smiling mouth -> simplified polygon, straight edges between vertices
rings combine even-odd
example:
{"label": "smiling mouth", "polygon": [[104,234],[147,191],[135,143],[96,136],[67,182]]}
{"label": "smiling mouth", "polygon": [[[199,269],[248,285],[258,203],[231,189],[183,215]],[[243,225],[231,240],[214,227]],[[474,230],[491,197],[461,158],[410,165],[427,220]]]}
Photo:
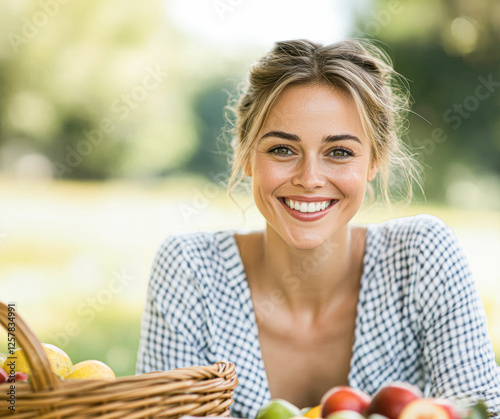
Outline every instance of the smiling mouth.
{"label": "smiling mouth", "polygon": [[313,213],[322,211],[329,207],[339,200],[332,200],[313,202],[303,202],[285,198],[283,200],[285,204],[290,208],[297,211],[304,213]]}

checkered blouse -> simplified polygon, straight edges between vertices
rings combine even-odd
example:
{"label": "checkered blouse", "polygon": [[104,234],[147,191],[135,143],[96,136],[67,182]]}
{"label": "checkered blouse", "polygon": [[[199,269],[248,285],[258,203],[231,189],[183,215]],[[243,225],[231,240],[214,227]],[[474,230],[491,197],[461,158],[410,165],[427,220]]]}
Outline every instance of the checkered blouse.
{"label": "checkered blouse", "polygon": [[[399,380],[411,383],[421,388],[425,395],[455,398],[466,395],[475,399],[484,399],[500,419],[500,371],[487,330],[487,320],[465,257],[451,229],[435,216],[421,215],[368,225],[364,266],[358,303],[355,336],[348,383],[371,394],[386,382]],[[232,416],[254,418],[260,406],[271,399],[259,345],[257,324],[244,269],[233,231],[220,231],[215,233],[202,232],[169,237],[160,248],[153,265],[142,323],[137,373],[198,365],[208,365],[223,359],[235,363],[239,381],[231,411]]]}

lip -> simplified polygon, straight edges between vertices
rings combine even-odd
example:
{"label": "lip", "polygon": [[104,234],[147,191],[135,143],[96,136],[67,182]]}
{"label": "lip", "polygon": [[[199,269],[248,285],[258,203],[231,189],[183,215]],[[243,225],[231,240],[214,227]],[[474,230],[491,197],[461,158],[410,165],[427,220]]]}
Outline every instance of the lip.
{"label": "lip", "polygon": [[335,206],[338,200],[324,197],[309,197],[287,196],[286,198],[299,201],[309,202],[332,201],[331,205],[323,210],[317,212],[311,213],[303,213],[299,211],[292,209],[286,205],[284,201],[284,197],[278,199],[288,213],[297,220],[309,222],[318,220],[322,218],[328,214],[331,209]]}
{"label": "lip", "polygon": [[295,201],[308,202],[316,202],[331,201],[336,199],[330,197],[316,196],[284,196],[279,199],[290,199]]}

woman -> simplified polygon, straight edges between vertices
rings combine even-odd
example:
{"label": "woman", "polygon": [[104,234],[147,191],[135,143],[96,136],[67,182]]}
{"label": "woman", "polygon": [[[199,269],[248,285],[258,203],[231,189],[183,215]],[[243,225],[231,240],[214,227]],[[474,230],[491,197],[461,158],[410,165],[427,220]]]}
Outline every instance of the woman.
{"label": "woman", "polygon": [[416,172],[415,165],[398,137],[405,101],[395,84],[394,72],[380,51],[364,42],[347,41],[325,46],[303,40],[278,42],[272,50],[250,68],[249,82],[236,107],[235,156],[230,188],[246,177],[250,178],[255,203],[266,220],[266,229],[245,234],[233,231],[170,236],[160,248],[152,269],[142,327],[137,372],[210,364],[224,359],[236,364],[239,382],[232,407],[232,416],[254,417],[259,407],[271,398],[283,398],[301,407],[318,405],[322,395],[332,386],[347,384],[372,394],[385,382],[400,380],[419,386],[425,395],[486,400],[497,416],[500,403],[500,373],[487,330],[485,314],[464,255],[452,231],[439,219],[426,215],[403,218],[361,227],[351,223],[372,183],[378,183],[382,198],[387,198],[391,178],[395,175],[410,187]]}

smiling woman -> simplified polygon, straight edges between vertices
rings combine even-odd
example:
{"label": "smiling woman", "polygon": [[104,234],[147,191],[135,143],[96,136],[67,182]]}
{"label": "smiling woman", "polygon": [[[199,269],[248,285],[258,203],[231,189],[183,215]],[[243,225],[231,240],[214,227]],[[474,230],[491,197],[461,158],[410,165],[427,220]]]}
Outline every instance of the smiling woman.
{"label": "smiling woman", "polygon": [[[401,78],[391,67],[389,58],[379,49],[366,41],[347,42],[319,47],[320,45],[307,41],[277,43],[276,48],[250,68],[249,87],[242,96],[235,111],[237,115],[237,124],[234,131],[234,139],[235,157],[233,161],[233,171],[229,183],[231,191],[244,177],[240,169],[245,166],[254,142],[276,100],[287,87],[298,84],[305,84],[327,86],[347,95],[355,105],[362,132],[368,141],[379,170],[378,182],[381,195],[386,202],[390,203],[390,185],[399,183],[399,188],[407,198],[411,201],[413,184],[419,181],[419,166],[399,137],[405,128],[405,117],[408,110],[408,101],[403,84],[398,82]],[[275,119],[283,120],[284,115],[274,109]]]}
{"label": "smiling woman", "polygon": [[487,401],[493,417],[500,418],[500,372],[487,331],[486,316],[465,256],[451,229],[435,216],[423,215],[390,220],[379,224],[355,225],[350,221],[359,210],[371,183],[378,181],[383,197],[388,201],[391,179],[399,175],[411,196],[411,185],[418,172],[399,136],[406,102],[394,82],[394,71],[381,52],[366,42],[350,41],[324,46],[303,40],[278,42],[272,50],[251,67],[249,81],[237,105],[234,142],[235,156],[229,190],[246,177],[250,179],[255,203],[267,222],[263,231],[243,232],[231,230],[172,235],[163,243],[154,261],[142,324],[137,373],[227,361],[235,363],[240,383],[235,392],[232,416],[252,418],[270,398],[282,398],[300,407],[318,405],[325,392],[333,386],[348,385],[372,394],[389,381],[403,381],[418,387],[427,396]]}

